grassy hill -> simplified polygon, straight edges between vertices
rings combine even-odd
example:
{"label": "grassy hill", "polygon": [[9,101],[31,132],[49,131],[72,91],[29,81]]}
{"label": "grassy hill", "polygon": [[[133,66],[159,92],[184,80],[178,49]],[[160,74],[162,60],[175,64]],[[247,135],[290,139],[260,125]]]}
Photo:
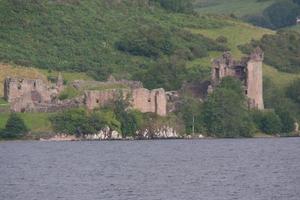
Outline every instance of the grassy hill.
{"label": "grassy hill", "polygon": [[200,13],[224,15],[231,15],[256,25],[269,28],[276,29],[287,27],[295,25],[296,21],[296,17],[300,15],[300,7],[299,2],[296,4],[297,0],[234,0],[229,0],[225,1],[221,0],[196,0],[195,7],[196,5],[196,10]]}
{"label": "grassy hill", "polygon": [[225,0],[227,1],[221,0],[196,0],[196,10],[201,13],[220,14],[228,15],[233,14],[236,16],[241,17],[248,15],[251,15],[258,14],[262,13],[264,9],[271,5],[278,0],[267,0],[263,1],[251,0]]}
{"label": "grassy hill", "polygon": [[[53,0],[29,1],[13,0],[1,0],[0,6],[0,39],[0,97],[3,93],[3,79],[7,76],[20,76],[30,78],[41,78],[46,80],[57,75],[61,70],[66,81],[81,79],[89,80],[94,79],[102,80],[111,73],[118,78],[138,79],[153,87],[167,86],[167,89],[178,89],[183,81],[202,80],[209,78],[211,59],[221,55],[224,50],[231,50],[236,59],[242,57],[243,53],[239,50],[238,45],[249,43],[253,39],[259,40],[264,34],[275,34],[274,31],[249,25],[236,19],[207,15],[175,13],[162,9],[156,4],[149,4],[148,1],[138,0],[123,1],[115,0],[91,1],[66,0],[62,1]],[[254,0],[245,1],[237,0],[220,1],[198,0],[198,12],[203,13],[217,13],[221,10],[227,13],[233,13],[238,16],[260,12],[275,1],[270,0],[261,2]],[[264,65],[264,76],[269,77],[277,86],[283,90],[294,80],[300,78],[300,74],[283,73],[268,65]],[[26,113],[22,115],[26,123],[34,132],[47,131],[51,129],[47,114]],[[0,114],[0,129],[4,126],[9,114]],[[215,40],[221,36],[227,37],[227,43],[221,44]]]}
{"label": "grassy hill", "polygon": [[[156,5],[149,4],[146,0],[131,1],[127,0],[119,1],[118,0],[92,1],[85,0],[79,1],[75,0],[67,1],[46,0],[36,1],[31,0],[25,1],[16,0],[12,1],[4,0],[0,2],[0,27],[2,31],[0,33],[0,60],[4,62],[9,61],[20,65],[37,67],[45,69],[85,72],[97,79],[105,79],[108,74],[113,73],[116,77],[125,78],[132,78],[132,74],[145,68],[152,64],[156,60],[156,56],[143,56],[118,48],[117,44],[127,39],[132,42],[132,36],[139,35],[139,41],[143,43],[143,35],[138,34],[152,34],[153,38],[166,37],[172,48],[167,54],[173,53],[176,49],[180,49],[189,47],[186,38],[181,31],[184,27],[203,28],[223,26],[223,23],[213,17],[204,17],[167,12]],[[153,48],[154,53],[163,54],[156,45],[161,44],[159,40],[156,44],[152,44],[156,41],[148,41],[149,49]],[[198,38],[198,44],[206,48],[205,39]],[[140,33],[141,29],[149,31],[146,33]]]}

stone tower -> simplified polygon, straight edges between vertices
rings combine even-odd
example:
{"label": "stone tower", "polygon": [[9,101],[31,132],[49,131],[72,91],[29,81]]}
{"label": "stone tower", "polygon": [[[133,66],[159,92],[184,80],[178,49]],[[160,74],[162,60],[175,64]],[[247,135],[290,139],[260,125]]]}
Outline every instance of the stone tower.
{"label": "stone tower", "polygon": [[246,87],[246,91],[245,91],[249,99],[249,105],[251,108],[264,109],[263,94],[263,77],[262,66],[264,57],[264,53],[263,52],[260,48],[256,48],[251,54],[247,63],[247,69],[246,74],[247,72]]}
{"label": "stone tower", "polygon": [[219,58],[213,60],[212,67],[211,80],[211,84],[208,89],[208,93],[212,91],[216,87],[220,84],[223,78],[228,76],[237,78],[242,81],[243,87],[248,98],[248,104],[250,108],[264,109],[263,96],[263,77],[262,66],[264,57],[264,53],[260,48],[256,48],[249,56],[245,57],[240,60],[234,60],[230,52],[226,52]]}

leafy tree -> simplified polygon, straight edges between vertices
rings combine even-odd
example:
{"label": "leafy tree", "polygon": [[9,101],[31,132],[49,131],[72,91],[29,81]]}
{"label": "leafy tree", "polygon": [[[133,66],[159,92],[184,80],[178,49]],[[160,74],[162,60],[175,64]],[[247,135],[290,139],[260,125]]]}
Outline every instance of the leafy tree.
{"label": "leafy tree", "polygon": [[[214,91],[208,98],[204,105],[204,109],[203,113],[204,117],[204,121],[208,130],[209,135],[219,137],[252,137],[254,133],[253,123],[251,118],[247,110],[245,102],[245,98],[243,94],[227,88],[227,80],[226,84],[222,85]],[[236,86],[233,88],[238,88],[238,84],[236,81]],[[235,82],[234,80],[229,82]],[[241,87],[240,83],[239,87]]]}
{"label": "leafy tree", "polygon": [[293,100],[294,101],[298,103],[300,103],[300,79],[299,79],[295,81],[287,88],[286,92],[287,96]]}
{"label": "leafy tree", "polygon": [[[167,90],[175,90],[180,88],[187,74],[187,72],[184,61],[176,58],[174,57],[172,61],[160,59],[157,63],[155,63],[147,70],[135,74],[134,79],[143,81],[145,87],[150,89],[159,88],[164,88]],[[159,75],[157,74],[159,71]]]}
{"label": "leafy tree", "polygon": [[203,120],[202,109],[202,103],[196,99],[192,97],[185,97],[182,102],[179,110],[177,113],[177,115],[183,119],[185,127],[185,132],[188,134],[198,133],[202,133],[206,132],[205,127]]}
{"label": "leafy tree", "polygon": [[161,54],[171,54],[173,50],[173,44],[170,39],[171,37],[170,32],[157,25],[152,25],[148,26],[144,26],[136,31],[129,33],[123,37],[120,41],[116,43],[117,48],[122,51],[128,52],[133,55],[136,55],[150,57],[157,57]]}
{"label": "leafy tree", "polygon": [[19,115],[15,113],[11,113],[9,118],[6,124],[5,129],[0,132],[0,137],[11,139],[20,138],[24,136],[29,130],[26,126],[23,120]]}
{"label": "leafy tree", "polygon": [[55,131],[59,133],[63,133],[68,134],[81,136],[82,135],[94,133],[96,132],[95,126],[94,128],[89,122],[88,113],[83,108],[79,108],[77,109],[72,109],[63,111],[51,117],[50,120],[52,124]]}
{"label": "leafy tree", "polygon": [[273,111],[254,111],[252,115],[253,117],[253,119],[258,129],[263,132],[267,134],[276,134],[281,132],[282,128],[282,123],[279,116]]}
{"label": "leafy tree", "polygon": [[300,0],[293,0],[293,2],[299,5],[300,5]]}
{"label": "leafy tree", "polygon": [[189,13],[193,11],[193,0],[151,0],[154,1],[159,2],[162,7],[168,10],[175,12]]}
{"label": "leafy tree", "polygon": [[119,98],[113,102],[111,106],[112,106],[117,119],[120,123],[121,124],[121,128],[122,136],[125,137],[130,136],[134,136],[135,133],[138,127],[137,126],[137,121],[134,114],[129,111],[128,110],[128,109],[130,105],[129,101],[129,97],[128,97],[125,99],[124,100],[123,94],[120,94]]}
{"label": "leafy tree", "polygon": [[284,92],[280,91],[270,79],[266,78],[264,78],[264,98],[265,108],[270,109],[274,109],[275,112],[279,117],[282,123],[281,133],[289,133],[293,131],[294,129],[294,124],[295,120],[299,114],[299,105],[298,105],[289,98],[286,97]]}

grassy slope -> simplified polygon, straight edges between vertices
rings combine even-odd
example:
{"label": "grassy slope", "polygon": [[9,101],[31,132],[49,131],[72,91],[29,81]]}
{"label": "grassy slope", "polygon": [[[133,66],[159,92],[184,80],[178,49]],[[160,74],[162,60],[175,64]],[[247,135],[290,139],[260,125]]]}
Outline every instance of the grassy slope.
{"label": "grassy slope", "polygon": [[[45,132],[50,131],[52,130],[50,121],[49,120],[49,115],[51,114],[45,113],[22,113],[20,114],[26,125],[32,132]],[[0,129],[2,129],[4,128],[6,123],[9,116],[9,114],[7,113],[0,113]]]}
{"label": "grassy slope", "polygon": [[225,14],[228,15],[232,13],[237,16],[240,17],[247,15],[258,14],[262,12],[265,8],[269,6],[273,3],[277,1],[275,0],[270,0],[259,2],[257,2],[257,0],[208,0],[196,0],[197,4],[197,8],[195,9],[201,13]]}
{"label": "grassy slope", "polygon": [[289,30],[293,30],[299,32],[300,32],[300,24],[287,28]]}
{"label": "grassy slope", "polygon": [[[267,29],[260,28],[247,24],[236,21],[227,21],[232,25],[226,27],[214,29],[189,29],[194,33],[198,33],[212,38],[216,38],[222,35],[228,38],[228,44],[235,58],[239,58],[243,56],[243,55],[237,46],[248,42],[252,39],[259,39],[265,34],[272,34],[276,33]],[[295,74],[280,72],[271,66],[265,64],[263,69],[264,71],[264,76],[269,77],[278,87],[283,89],[289,84],[296,79],[300,78],[300,74]],[[200,59],[194,61],[188,64],[191,65],[200,65],[203,67],[210,68],[211,59],[216,58],[214,57],[220,56],[220,52],[212,52],[208,58]]]}
{"label": "grassy slope", "polygon": [[143,4],[141,0],[136,1],[130,0],[125,1],[113,0],[97,1],[81,0],[79,4],[71,3],[74,1],[57,1],[41,0],[36,3],[28,0],[18,4],[14,4],[7,0],[2,0],[0,3],[0,29],[5,30],[0,32],[0,60],[11,61],[24,65],[33,66],[46,69],[74,70],[79,71],[88,71],[93,74],[97,69],[108,68],[113,72],[116,77],[128,78],[143,66],[153,62],[153,60],[145,57],[134,56],[118,51],[115,47],[115,43],[120,40],[123,36],[139,28],[144,25],[160,25],[167,29],[185,27],[183,26],[196,27],[206,27],[218,25],[219,21],[211,17],[204,18],[179,14],[170,13],[157,7],[150,7]]}

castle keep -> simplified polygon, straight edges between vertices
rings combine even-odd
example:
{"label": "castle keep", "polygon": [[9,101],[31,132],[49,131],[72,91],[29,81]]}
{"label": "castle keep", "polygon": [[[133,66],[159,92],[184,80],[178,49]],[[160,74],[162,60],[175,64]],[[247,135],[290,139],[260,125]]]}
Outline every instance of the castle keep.
{"label": "castle keep", "polygon": [[255,48],[249,57],[245,57],[238,61],[233,59],[230,52],[226,52],[219,58],[214,60],[212,66],[211,81],[211,85],[209,89],[210,91],[214,88],[221,82],[222,78],[230,76],[238,78],[242,81],[246,96],[248,97],[248,104],[250,108],[264,109],[263,94],[263,80],[262,67],[264,56],[264,52],[259,48]]}

